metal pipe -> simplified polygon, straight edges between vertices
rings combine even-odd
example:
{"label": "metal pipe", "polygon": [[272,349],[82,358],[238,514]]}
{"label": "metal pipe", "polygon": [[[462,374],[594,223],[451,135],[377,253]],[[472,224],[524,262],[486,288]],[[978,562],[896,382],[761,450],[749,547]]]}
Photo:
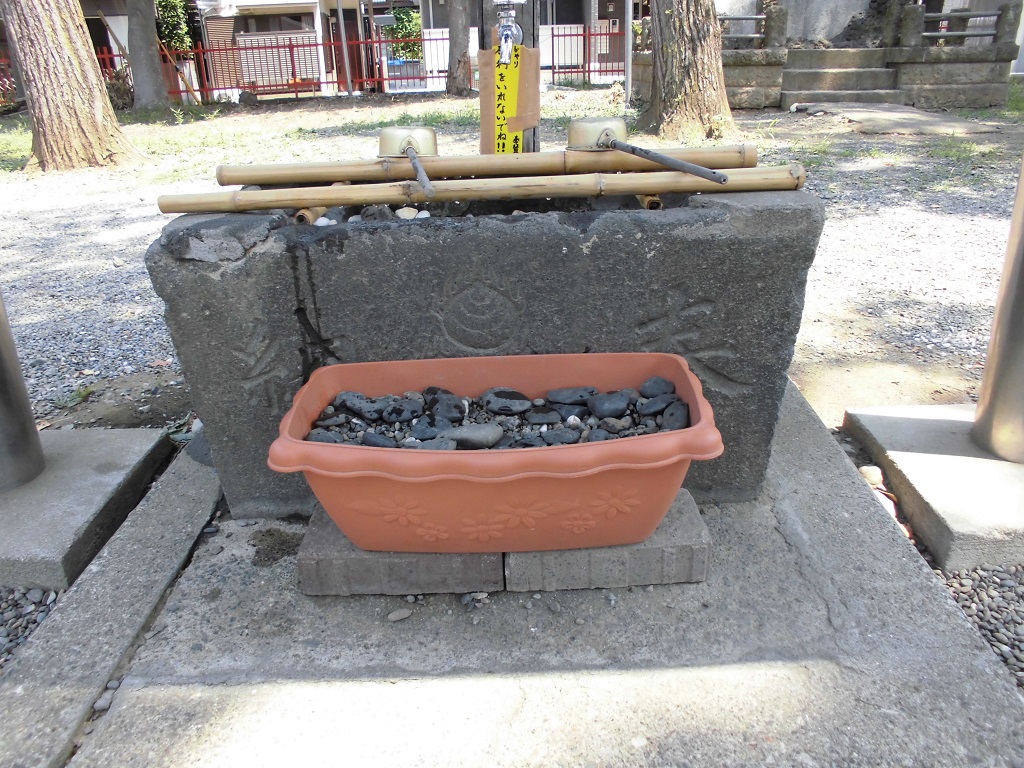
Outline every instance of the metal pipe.
{"label": "metal pipe", "polygon": [[40,474],[46,465],[39,436],[34,420],[30,402],[3,302],[0,295],[0,492],[11,490],[28,482]]}
{"label": "metal pipe", "polygon": [[994,316],[983,381],[971,436],[976,445],[1002,458],[1017,463],[1024,463],[1024,345],[1021,341],[1024,337],[1024,163],[1018,183],[1004,267]]}
{"label": "metal pipe", "polygon": [[416,174],[416,178],[423,190],[425,195],[429,198],[435,197],[435,190],[427,174],[425,169],[419,159],[416,151],[414,147],[410,146],[405,148],[405,153],[413,167]]}
{"label": "metal pipe", "polygon": [[728,175],[698,165],[626,143],[616,139],[601,143],[610,148],[628,153],[663,165],[667,167],[693,175],[722,185],[728,182]]}

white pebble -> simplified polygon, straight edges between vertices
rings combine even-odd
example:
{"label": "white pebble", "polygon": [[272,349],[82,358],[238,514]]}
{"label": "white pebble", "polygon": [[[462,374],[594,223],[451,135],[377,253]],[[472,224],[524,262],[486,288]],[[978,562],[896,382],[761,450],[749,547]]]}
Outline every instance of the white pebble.
{"label": "white pebble", "polygon": [[417,213],[415,218],[427,218],[431,217],[431,215],[429,211],[424,210]]}
{"label": "white pebble", "polygon": [[417,209],[410,207],[403,207],[396,210],[395,212],[398,217],[402,219],[412,219],[416,218],[418,213]]}
{"label": "white pebble", "polygon": [[319,217],[314,223],[315,226],[325,226],[336,225],[337,221],[323,217]]}
{"label": "white pebble", "polygon": [[348,223],[359,223],[363,220],[362,219],[361,215],[357,214],[352,216],[348,219]]}
{"label": "white pebble", "polygon": [[387,620],[390,622],[397,622],[406,619],[412,615],[412,610],[405,608],[404,608],[393,611],[387,615]]}
{"label": "white pebble", "polygon": [[882,472],[879,467],[872,465],[866,465],[859,468],[860,473],[871,487],[878,487],[884,485],[884,480]]}

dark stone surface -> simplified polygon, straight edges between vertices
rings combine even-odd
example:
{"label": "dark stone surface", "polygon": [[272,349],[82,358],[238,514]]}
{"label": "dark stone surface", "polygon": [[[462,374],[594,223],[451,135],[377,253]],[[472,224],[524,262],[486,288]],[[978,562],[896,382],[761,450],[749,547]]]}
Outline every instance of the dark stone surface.
{"label": "dark stone surface", "polygon": [[637,406],[637,411],[642,416],[656,415],[662,412],[673,403],[679,400],[673,392],[656,396]]}
{"label": "dark stone surface", "polygon": [[601,394],[588,398],[587,403],[588,410],[597,418],[617,418],[625,414],[630,403],[629,392],[616,392]]}
{"label": "dark stone surface", "polygon": [[677,401],[668,407],[663,414],[662,428],[666,430],[673,430],[686,428],[689,424],[689,409],[687,405],[681,401]]}
{"label": "dark stone surface", "polygon": [[481,398],[483,406],[491,413],[502,415],[513,415],[527,412],[532,406],[532,400],[523,393],[504,387],[497,387],[485,392]]}
{"label": "dark stone surface", "polygon": [[574,444],[580,441],[580,433],[572,429],[566,428],[559,428],[557,429],[545,431],[541,436],[544,442],[548,445],[559,445]]}
{"label": "dark stone surface", "polygon": [[362,440],[363,445],[372,447],[391,448],[396,448],[397,444],[395,440],[389,437],[372,432],[368,431],[363,433]]}
{"label": "dark stone surface", "polygon": [[598,392],[594,387],[586,386],[579,387],[566,387],[553,389],[548,392],[547,398],[550,402],[554,403],[576,405],[581,405],[586,403],[588,398],[598,394]]}
{"label": "dark stone surface", "polygon": [[538,425],[550,425],[559,423],[561,420],[561,415],[551,407],[545,406],[536,407],[525,413],[525,419],[529,424]]}
{"label": "dark stone surface", "polygon": [[656,376],[648,379],[639,387],[639,393],[644,397],[651,398],[676,392],[674,383],[662,377]]}
{"label": "dark stone surface", "polygon": [[411,358],[571,352],[660,351],[684,355],[702,382],[727,448],[721,459],[693,464],[685,484],[699,500],[752,500],[759,491],[802,312],[805,281],[823,223],[823,206],[803,191],[693,195],[686,206],[659,211],[611,210],[423,220],[414,229],[405,224],[340,225],[315,228],[286,226],[281,216],[248,214],[182,216],[170,223],[145,258],[156,290],[167,304],[167,319],[197,412],[208,428],[213,454],[233,514],[242,517],[309,514],[313,498],[301,475],[278,475],[266,468],[266,453],[293,394],[313,369],[327,363]]}

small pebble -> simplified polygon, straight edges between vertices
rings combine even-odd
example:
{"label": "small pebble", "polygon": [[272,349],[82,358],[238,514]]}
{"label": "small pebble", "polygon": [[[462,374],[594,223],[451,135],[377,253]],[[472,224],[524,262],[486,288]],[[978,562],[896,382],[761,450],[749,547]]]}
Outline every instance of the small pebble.
{"label": "small pebble", "polygon": [[575,624],[583,626],[585,623],[584,619],[580,618],[576,618],[578,619],[575,619]]}
{"label": "small pebble", "polygon": [[103,712],[108,711],[112,703],[114,692],[113,690],[105,690],[96,701],[93,706],[94,711],[99,712]]}
{"label": "small pebble", "polygon": [[882,472],[880,468],[873,465],[866,465],[859,468],[859,471],[869,485],[875,487],[884,486],[884,480]]}
{"label": "small pebble", "polygon": [[412,614],[412,610],[407,608],[401,608],[403,609],[398,609],[388,614],[387,619],[390,622],[397,622],[409,618]]}

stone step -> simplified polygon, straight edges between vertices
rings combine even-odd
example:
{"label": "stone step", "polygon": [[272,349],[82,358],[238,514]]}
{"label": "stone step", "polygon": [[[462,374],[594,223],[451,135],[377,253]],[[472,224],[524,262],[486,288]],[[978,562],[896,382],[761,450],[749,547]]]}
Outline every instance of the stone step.
{"label": "stone step", "polygon": [[849,69],[789,69],[783,70],[782,88],[787,91],[822,91],[887,90],[895,89],[897,74],[895,70],[883,68],[871,68]]}
{"label": "stone step", "polygon": [[892,104],[905,105],[905,93],[900,90],[854,90],[852,91],[783,91],[780,105],[781,109],[788,109],[795,103],[844,103],[848,102],[857,103]]}
{"label": "stone step", "polygon": [[786,68],[795,69],[831,69],[854,68],[883,68],[886,63],[886,53],[884,49],[791,49],[788,53]]}

